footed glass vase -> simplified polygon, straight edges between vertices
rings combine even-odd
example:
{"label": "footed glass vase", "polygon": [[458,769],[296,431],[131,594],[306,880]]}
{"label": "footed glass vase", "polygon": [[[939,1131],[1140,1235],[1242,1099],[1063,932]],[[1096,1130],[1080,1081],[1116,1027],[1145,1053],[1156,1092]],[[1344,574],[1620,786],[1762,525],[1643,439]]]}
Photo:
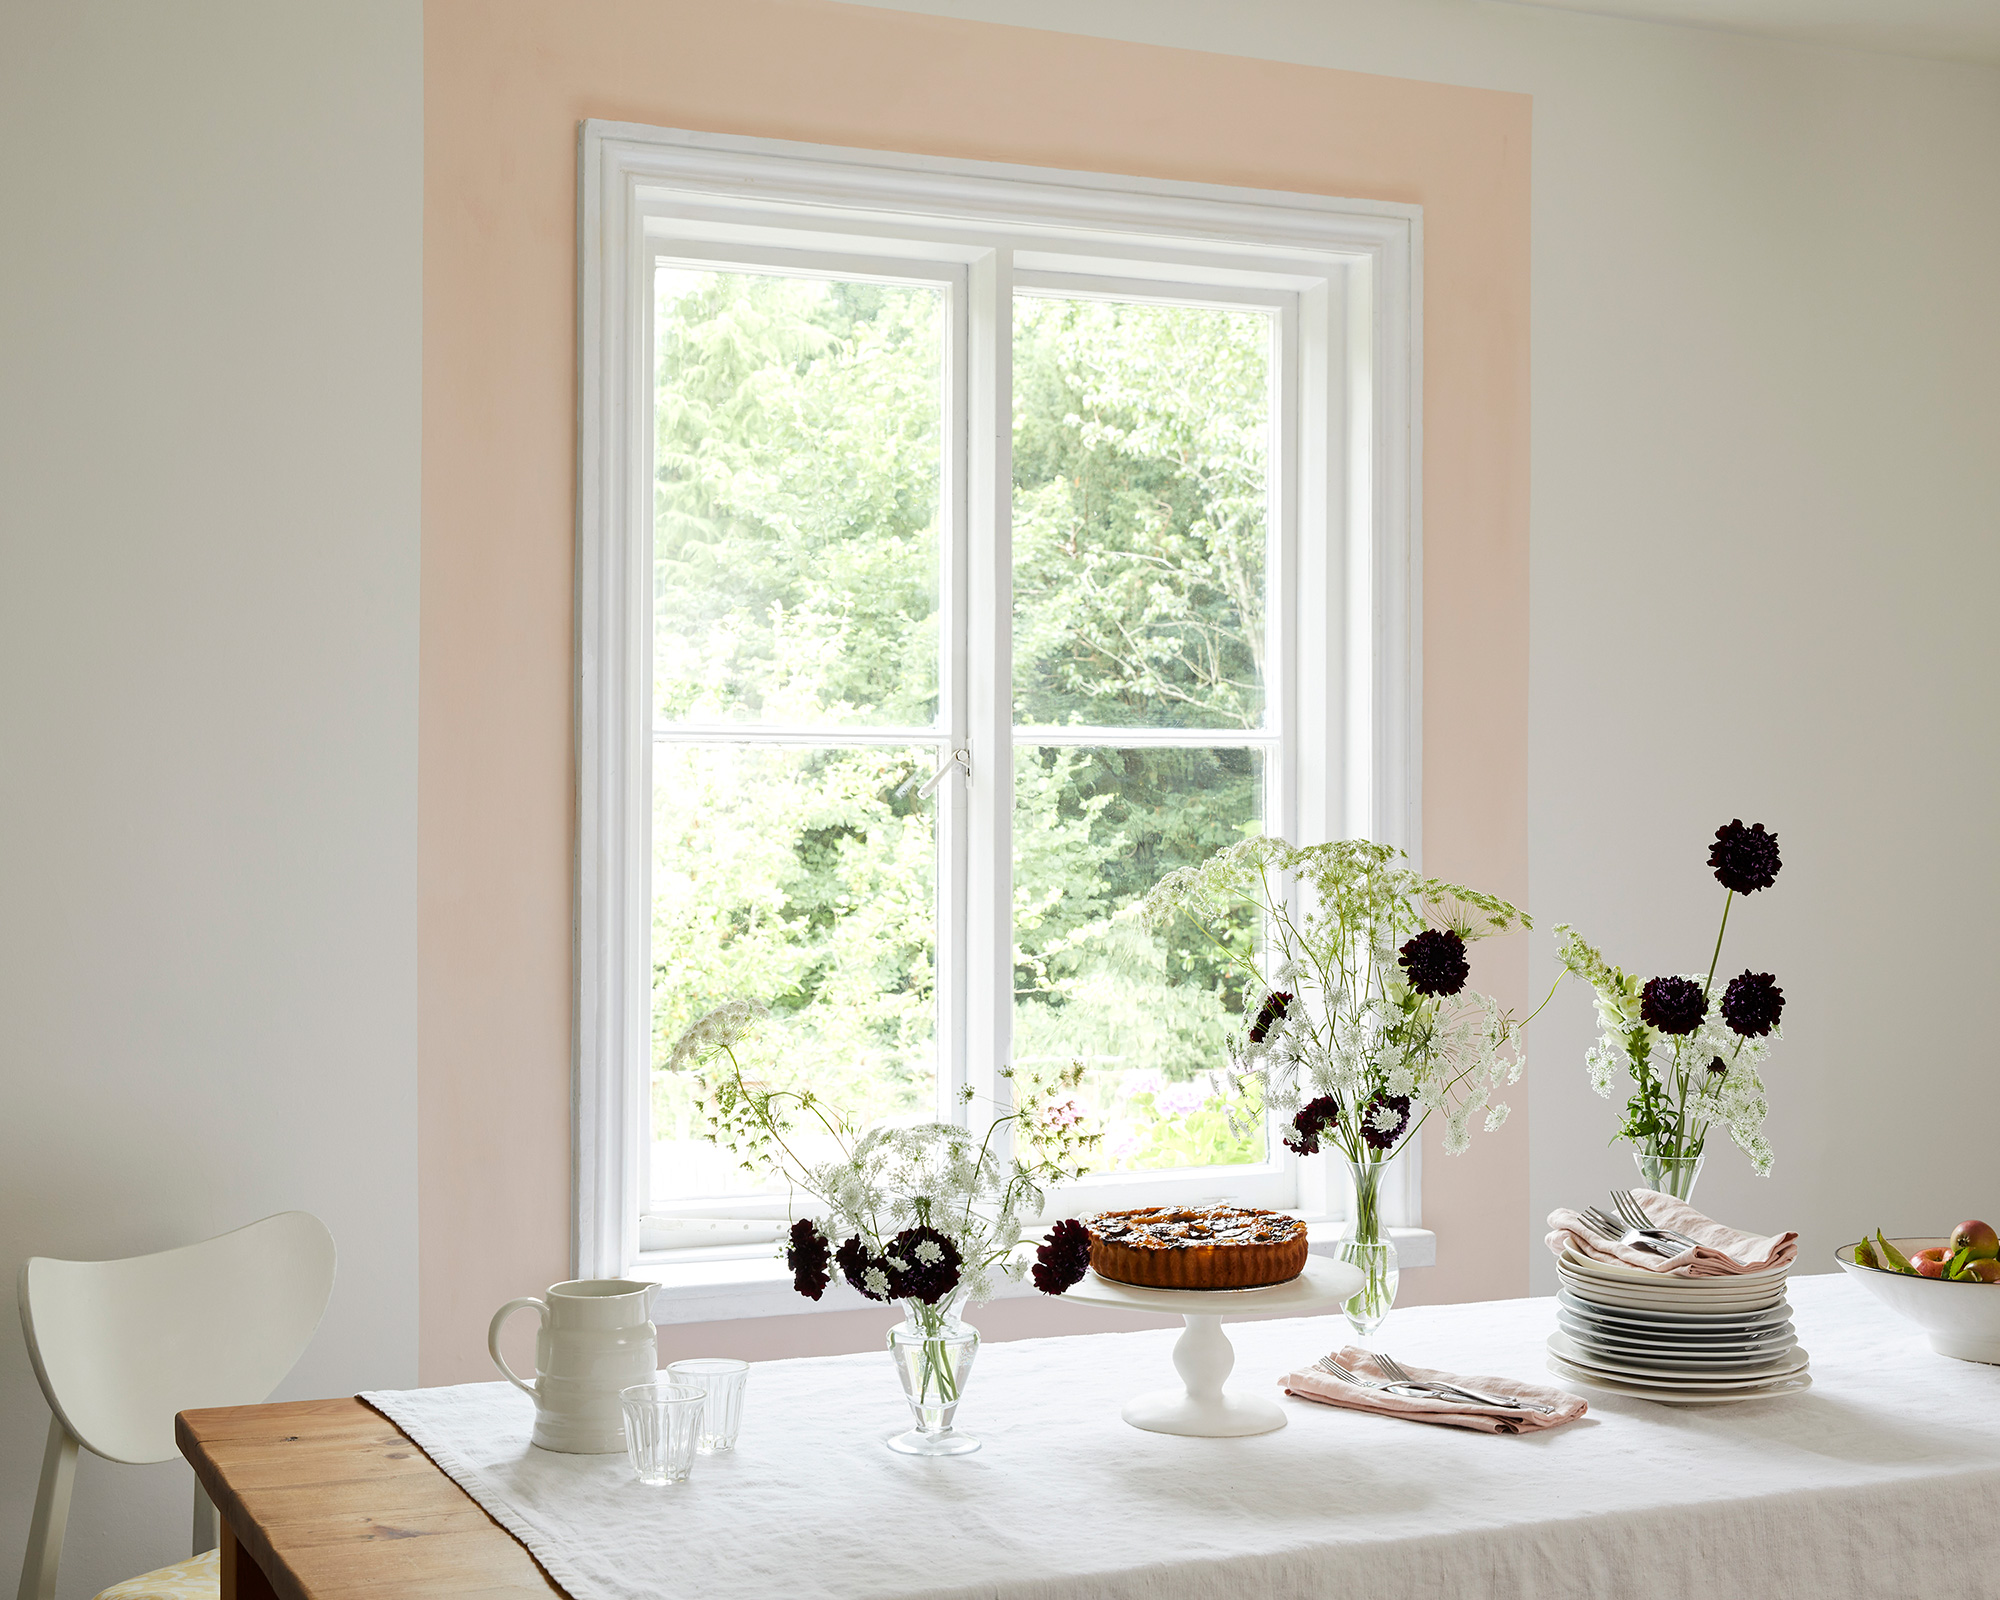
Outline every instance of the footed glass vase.
{"label": "footed glass vase", "polygon": [[1399,1279],[1395,1248],[1381,1222],[1379,1195],[1381,1163],[1348,1163],[1353,1195],[1347,1227],[1338,1245],[1338,1257],[1363,1273],[1363,1287],[1343,1304],[1344,1315],[1358,1335],[1368,1336],[1383,1322],[1395,1300]]}
{"label": "footed glass vase", "polygon": [[954,1430],[955,1413],[976,1356],[981,1335],[957,1316],[954,1301],[934,1305],[913,1299],[902,1302],[906,1321],[890,1331],[888,1345],[916,1424],[914,1428],[887,1441],[892,1450],[908,1455],[947,1456],[979,1450],[979,1441]]}
{"label": "footed glass vase", "polygon": [[1634,1160],[1640,1170],[1643,1186],[1681,1201],[1689,1202],[1702,1168],[1705,1155],[1681,1156],[1665,1155],[1649,1144],[1633,1151]]}

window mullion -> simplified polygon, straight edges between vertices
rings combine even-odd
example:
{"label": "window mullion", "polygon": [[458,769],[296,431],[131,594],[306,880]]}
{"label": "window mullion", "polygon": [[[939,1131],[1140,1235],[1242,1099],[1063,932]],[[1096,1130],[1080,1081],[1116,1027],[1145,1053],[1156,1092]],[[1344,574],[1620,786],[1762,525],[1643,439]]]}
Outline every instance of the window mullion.
{"label": "window mullion", "polygon": [[972,777],[966,788],[968,848],[964,1083],[979,1097],[970,1119],[977,1128],[1002,1087],[999,1071],[1010,1061],[1013,1005],[1012,898],[1012,800],[1013,794],[1011,616],[1012,251],[1000,245],[970,264],[967,277],[967,590],[967,747],[971,753]]}
{"label": "window mullion", "polygon": [[[939,726],[946,736],[939,744],[939,765],[970,745],[969,594],[972,585],[969,541],[971,472],[969,460],[972,308],[967,272],[957,272],[950,292],[944,404],[946,450],[941,511],[941,642]],[[954,774],[936,789],[937,912],[936,917],[936,1108],[939,1121],[963,1123],[967,1117],[961,1091],[968,1081],[968,951],[971,821],[970,781]]]}

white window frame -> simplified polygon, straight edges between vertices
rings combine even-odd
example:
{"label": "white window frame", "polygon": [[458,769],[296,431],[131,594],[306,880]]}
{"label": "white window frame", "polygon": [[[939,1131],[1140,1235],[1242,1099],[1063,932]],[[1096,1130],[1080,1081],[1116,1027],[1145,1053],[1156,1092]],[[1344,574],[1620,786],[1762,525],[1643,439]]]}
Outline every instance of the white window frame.
{"label": "white window frame", "polygon": [[[618,1276],[639,1264],[650,1064],[651,468],[651,262],[662,249],[754,262],[790,248],[846,252],[863,271],[896,261],[967,296],[966,341],[950,355],[956,426],[993,447],[950,452],[969,469],[946,482],[947,518],[960,518],[967,563],[944,572],[941,604],[957,608],[970,651],[944,664],[939,729],[911,742],[970,750],[973,778],[939,790],[940,912],[966,916],[965,978],[940,983],[939,1102],[965,1083],[990,1096],[1010,1050],[1012,949],[1010,852],[973,862],[964,848],[969,827],[1006,841],[1015,745],[1055,741],[1013,728],[1006,638],[994,639],[992,608],[965,609],[969,589],[994,592],[1010,581],[1011,476],[1006,412],[1013,289],[1142,293],[1281,305],[1281,361],[1296,364],[1296,382],[1279,383],[1278,449],[1293,459],[1272,476],[1280,558],[1273,570],[1274,627],[1296,630],[1295,681],[1269,686],[1295,770],[1267,776],[1267,815],[1302,839],[1369,836],[1421,856],[1421,209],[1414,206],[866,151],[593,121],[580,125],[578,350],[577,601],[578,854],[575,941],[575,1271]],[[1327,1159],[1283,1156],[1261,1170],[1294,1174],[1293,1207],[1313,1216],[1337,1212],[1346,1192]],[[1168,1186],[1229,1187],[1225,1168],[1205,1177],[1091,1178],[1064,1202],[1101,1209]],[[1391,1223],[1420,1223],[1415,1148],[1393,1166],[1386,1205]],[[1094,743],[1174,743],[1162,735],[1120,730]]]}

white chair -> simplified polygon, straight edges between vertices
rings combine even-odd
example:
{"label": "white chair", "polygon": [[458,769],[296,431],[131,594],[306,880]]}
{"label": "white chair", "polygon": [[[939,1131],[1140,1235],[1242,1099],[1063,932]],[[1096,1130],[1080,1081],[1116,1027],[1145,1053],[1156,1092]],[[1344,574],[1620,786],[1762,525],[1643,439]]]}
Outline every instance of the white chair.
{"label": "white chair", "polygon": [[[53,1600],[79,1447],[116,1462],[146,1464],[179,1458],[173,1421],[180,1410],[262,1403],[296,1363],[319,1323],[332,1289],[337,1261],[333,1239],[317,1217],[288,1211],[198,1244],[145,1256],[94,1263],[31,1257],[19,1271],[19,1301],[26,1342],[52,1417],[21,1579],[18,1600]],[[197,1484],[194,1519],[194,1560],[136,1579],[108,1591],[123,1600],[209,1589],[216,1539],[214,1510]]]}

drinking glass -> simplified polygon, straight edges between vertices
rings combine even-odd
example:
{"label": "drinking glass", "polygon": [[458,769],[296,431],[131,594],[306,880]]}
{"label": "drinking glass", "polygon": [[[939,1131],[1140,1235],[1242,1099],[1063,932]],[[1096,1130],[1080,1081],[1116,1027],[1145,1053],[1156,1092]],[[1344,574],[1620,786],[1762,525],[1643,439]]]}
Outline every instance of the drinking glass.
{"label": "drinking glass", "polygon": [[698,1450],[705,1455],[734,1450],[740,1423],[749,1363],[729,1358],[691,1358],[670,1363],[666,1371],[671,1382],[701,1389],[707,1398],[699,1431]]}
{"label": "drinking glass", "polygon": [[630,1460],[641,1483],[657,1487],[686,1480],[690,1476],[706,1394],[695,1386],[657,1379],[620,1390]]}

